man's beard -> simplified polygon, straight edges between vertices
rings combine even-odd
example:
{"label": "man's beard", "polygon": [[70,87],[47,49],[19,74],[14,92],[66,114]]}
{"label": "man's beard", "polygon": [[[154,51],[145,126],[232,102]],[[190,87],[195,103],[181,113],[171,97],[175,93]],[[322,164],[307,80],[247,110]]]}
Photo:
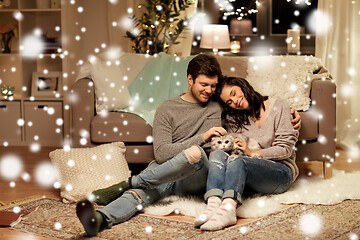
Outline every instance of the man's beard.
{"label": "man's beard", "polygon": [[200,91],[198,95],[195,94],[192,88],[191,89],[191,93],[194,98],[199,102],[201,103],[205,103],[209,102],[209,101],[211,97],[211,95],[206,99],[201,98],[201,94],[202,94]]}

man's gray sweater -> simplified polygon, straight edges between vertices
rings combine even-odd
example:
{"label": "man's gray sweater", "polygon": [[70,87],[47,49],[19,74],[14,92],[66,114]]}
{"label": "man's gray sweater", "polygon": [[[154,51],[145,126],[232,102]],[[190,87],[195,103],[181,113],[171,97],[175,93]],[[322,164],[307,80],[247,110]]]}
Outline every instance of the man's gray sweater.
{"label": "man's gray sweater", "polygon": [[221,126],[221,117],[222,107],[218,102],[209,100],[209,102],[205,104],[188,102],[177,96],[162,103],[158,108],[155,114],[154,122],[153,126],[154,150],[156,160],[158,163],[162,163],[178,154],[182,151],[194,145],[198,145],[204,148],[204,149],[208,154],[210,150],[210,146],[204,140],[202,135],[211,128]]}

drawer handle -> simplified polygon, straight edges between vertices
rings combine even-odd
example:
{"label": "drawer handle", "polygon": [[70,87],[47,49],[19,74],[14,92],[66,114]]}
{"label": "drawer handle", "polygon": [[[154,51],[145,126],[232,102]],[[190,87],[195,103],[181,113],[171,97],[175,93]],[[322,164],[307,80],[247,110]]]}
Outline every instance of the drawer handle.
{"label": "drawer handle", "polygon": [[0,108],[7,108],[7,105],[0,105]]}
{"label": "drawer handle", "polygon": [[39,110],[40,109],[47,108],[49,106],[45,105],[38,105]]}

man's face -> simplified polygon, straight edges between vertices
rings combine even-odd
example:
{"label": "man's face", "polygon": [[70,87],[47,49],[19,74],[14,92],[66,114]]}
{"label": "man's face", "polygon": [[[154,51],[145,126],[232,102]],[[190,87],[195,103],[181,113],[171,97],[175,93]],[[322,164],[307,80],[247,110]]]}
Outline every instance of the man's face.
{"label": "man's face", "polygon": [[217,82],[218,84],[218,78],[217,76],[211,77],[204,75],[200,75],[196,78],[194,83],[192,76],[188,74],[188,79],[191,91],[191,93],[193,97],[197,102],[204,103],[208,102],[213,94],[214,94],[216,87]]}

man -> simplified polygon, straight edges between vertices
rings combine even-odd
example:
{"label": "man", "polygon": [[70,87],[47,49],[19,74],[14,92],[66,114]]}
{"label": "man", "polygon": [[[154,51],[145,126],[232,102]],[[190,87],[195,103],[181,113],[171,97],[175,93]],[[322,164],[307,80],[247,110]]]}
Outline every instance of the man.
{"label": "man", "polygon": [[[218,136],[226,134],[226,130],[221,127],[221,118],[222,106],[217,102],[211,100],[221,73],[221,68],[215,57],[209,55],[201,54],[195,57],[189,62],[187,71],[188,89],[186,93],[166,101],[158,107],[154,120],[153,131],[155,160],[140,174],[132,177],[129,181],[120,183],[106,189],[99,190],[94,192],[95,197],[101,197],[101,195],[111,195],[115,192],[116,199],[102,209],[95,211],[92,203],[87,199],[80,201],[77,205],[77,215],[83,225],[88,236],[95,236],[100,231],[113,225],[126,221],[145,207],[164,197],[175,194],[181,196],[195,194],[200,195],[205,193],[208,165],[208,156],[210,149],[207,143],[211,140],[211,136]],[[300,126],[300,119],[297,113],[296,121]]]}

